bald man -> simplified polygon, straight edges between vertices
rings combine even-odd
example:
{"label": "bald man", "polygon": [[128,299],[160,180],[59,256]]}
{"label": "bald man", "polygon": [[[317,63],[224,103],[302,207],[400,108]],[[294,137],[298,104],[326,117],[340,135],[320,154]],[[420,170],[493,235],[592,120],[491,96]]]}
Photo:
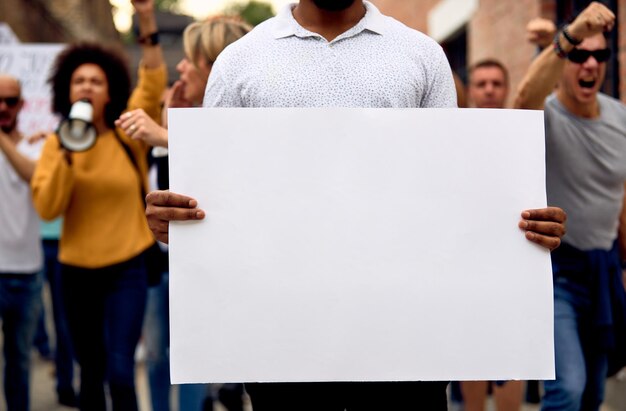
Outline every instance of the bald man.
{"label": "bald man", "polygon": [[5,396],[8,410],[29,410],[29,359],[35,331],[41,308],[42,266],[43,262],[39,231],[39,221],[32,204],[29,183],[34,171],[35,163],[32,148],[17,129],[17,117],[24,104],[21,94],[21,87],[17,78],[0,73],[0,199],[0,272],[0,318],[2,322],[5,359],[4,382]]}

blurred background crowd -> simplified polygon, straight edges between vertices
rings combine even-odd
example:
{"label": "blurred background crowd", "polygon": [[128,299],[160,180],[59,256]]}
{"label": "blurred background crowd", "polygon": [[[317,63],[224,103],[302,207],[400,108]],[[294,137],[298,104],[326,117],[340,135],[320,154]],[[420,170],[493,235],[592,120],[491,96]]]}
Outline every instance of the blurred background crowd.
{"label": "blurred background crowd", "polygon": [[[234,37],[221,46],[242,36],[252,27],[275,15],[289,0],[234,2],[211,0],[154,0],[154,21],[142,21],[131,0],[3,0],[0,4],[0,73],[10,73],[20,78],[25,103],[18,124],[21,133],[37,140],[38,133],[53,131],[59,119],[51,114],[50,92],[46,82],[53,61],[66,44],[87,41],[116,46],[128,53],[130,64],[130,81],[133,87],[141,88],[142,65],[154,58],[154,68],[163,63],[179,106],[198,106],[210,71],[202,71],[201,59],[211,62],[218,56],[194,56],[194,42],[203,43],[188,28],[194,22],[216,22],[226,27],[224,32]],[[517,90],[533,61],[543,48],[551,46],[556,31],[588,6],[590,2],[581,0],[371,0],[382,12],[428,35],[441,44],[456,76],[459,106],[503,108],[513,107],[515,94],[508,90]],[[189,386],[174,390],[170,398],[168,383],[162,382],[169,369],[162,363],[167,360],[167,305],[167,269],[163,268],[160,280],[150,287],[146,320],[135,356],[139,365],[136,374],[140,410],[175,409],[194,411],[216,409],[240,410],[251,409],[241,384]],[[51,275],[53,265],[45,265],[47,281],[42,293],[43,309],[33,340],[33,366],[30,408],[36,411],[76,407],[79,375],[75,370],[72,350],[62,344],[59,337],[69,339],[56,305],[59,299],[57,279]],[[607,0],[601,2],[616,15],[614,27],[606,37],[607,46],[614,51],[606,61],[606,72],[602,92],[626,103],[626,0]],[[626,372],[622,371],[609,378],[603,411],[626,411]],[[536,381],[518,385],[509,384],[516,396],[523,398],[523,410],[539,410],[542,388]],[[41,225],[41,233],[47,263],[54,264],[61,221]],[[163,120],[157,110],[150,114],[150,109],[173,97],[159,91],[149,103],[129,104],[129,108],[145,109],[144,113],[134,113],[135,118],[147,115],[159,123]],[[472,411],[462,400],[473,395],[470,388],[454,383],[449,387],[451,409]],[[186,94],[177,96],[175,79],[189,77],[191,71],[201,79],[193,89],[193,80],[188,80]],[[145,46],[156,40],[146,37],[158,29],[159,56],[147,55]],[[502,389],[502,384],[486,383],[474,388],[485,394],[495,394]],[[504,410],[520,409],[516,401],[511,408],[496,402],[495,395],[488,407]],[[135,123],[117,124],[128,134],[134,133]],[[159,181],[159,187],[166,188],[166,182]],[[6,409],[4,402],[0,401],[0,410]],[[158,352],[157,360],[150,356]]]}

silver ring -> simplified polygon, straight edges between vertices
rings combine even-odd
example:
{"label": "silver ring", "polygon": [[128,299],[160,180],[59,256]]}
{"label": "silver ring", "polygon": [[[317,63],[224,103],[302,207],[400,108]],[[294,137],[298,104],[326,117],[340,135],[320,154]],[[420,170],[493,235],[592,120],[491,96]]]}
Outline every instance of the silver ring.
{"label": "silver ring", "polygon": [[134,132],[136,128],[135,124],[134,123],[129,127],[129,131],[131,132]]}

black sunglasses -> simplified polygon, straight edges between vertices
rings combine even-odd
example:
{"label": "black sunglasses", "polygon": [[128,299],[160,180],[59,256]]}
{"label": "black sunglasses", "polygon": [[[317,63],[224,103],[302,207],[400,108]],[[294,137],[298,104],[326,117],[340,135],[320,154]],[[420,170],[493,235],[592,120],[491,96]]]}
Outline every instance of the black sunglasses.
{"label": "black sunglasses", "polygon": [[588,60],[591,55],[598,63],[602,63],[608,61],[611,56],[611,49],[608,48],[590,51],[591,50],[587,50],[574,48],[567,55],[568,60],[574,63],[580,64],[584,63]]}
{"label": "black sunglasses", "polygon": [[8,107],[12,108],[16,106],[20,100],[21,99],[17,96],[13,97],[0,97],[0,105],[3,101]]}

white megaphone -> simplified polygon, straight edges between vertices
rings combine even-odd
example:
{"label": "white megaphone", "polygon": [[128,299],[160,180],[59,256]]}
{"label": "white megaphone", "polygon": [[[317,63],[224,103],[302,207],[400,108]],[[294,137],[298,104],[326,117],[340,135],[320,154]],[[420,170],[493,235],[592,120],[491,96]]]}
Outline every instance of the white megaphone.
{"label": "white megaphone", "polygon": [[57,133],[59,137],[61,145],[68,150],[76,152],[85,151],[89,149],[95,144],[97,135],[96,131],[92,123],[93,113],[93,108],[91,104],[88,100],[78,100],[72,106],[68,118],[63,120],[60,124]]}

